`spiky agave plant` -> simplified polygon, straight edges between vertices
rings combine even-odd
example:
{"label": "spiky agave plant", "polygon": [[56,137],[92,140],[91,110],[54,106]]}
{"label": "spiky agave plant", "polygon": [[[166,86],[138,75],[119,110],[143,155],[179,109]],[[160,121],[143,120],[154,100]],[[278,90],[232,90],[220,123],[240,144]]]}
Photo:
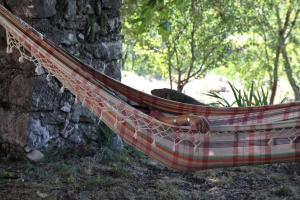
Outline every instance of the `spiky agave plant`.
{"label": "spiky agave plant", "polygon": [[[233,103],[229,103],[220,93],[221,92],[210,92],[206,93],[206,95],[216,99],[217,101],[209,105],[221,106],[226,107],[231,107],[235,106],[242,107],[261,106],[270,104],[269,99],[269,92],[265,91],[263,87],[261,87],[257,90],[254,89],[254,82],[252,81],[251,87],[249,91],[239,89],[236,87],[230,82],[228,82],[229,85],[231,89],[231,91],[234,97],[234,101]],[[283,98],[280,103],[282,103],[286,102],[287,98]]]}

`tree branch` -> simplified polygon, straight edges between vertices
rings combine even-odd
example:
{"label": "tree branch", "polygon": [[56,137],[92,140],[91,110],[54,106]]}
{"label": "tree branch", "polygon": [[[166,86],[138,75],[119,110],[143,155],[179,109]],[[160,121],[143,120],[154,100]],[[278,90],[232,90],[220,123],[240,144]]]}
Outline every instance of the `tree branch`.
{"label": "tree branch", "polygon": [[295,16],[293,20],[290,25],[290,27],[285,37],[285,40],[288,38],[296,24],[298,16],[299,16],[300,10],[299,8],[296,12]]}

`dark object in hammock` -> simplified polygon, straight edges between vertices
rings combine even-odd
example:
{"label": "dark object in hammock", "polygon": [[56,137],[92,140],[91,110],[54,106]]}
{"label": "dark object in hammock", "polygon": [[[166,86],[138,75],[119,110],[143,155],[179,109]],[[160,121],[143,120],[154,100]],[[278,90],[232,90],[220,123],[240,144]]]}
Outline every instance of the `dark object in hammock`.
{"label": "dark object in hammock", "polygon": [[160,97],[166,99],[183,103],[199,105],[206,105],[202,103],[189,96],[175,90],[166,88],[162,88],[164,89],[155,89],[151,91],[151,93],[152,95]]}

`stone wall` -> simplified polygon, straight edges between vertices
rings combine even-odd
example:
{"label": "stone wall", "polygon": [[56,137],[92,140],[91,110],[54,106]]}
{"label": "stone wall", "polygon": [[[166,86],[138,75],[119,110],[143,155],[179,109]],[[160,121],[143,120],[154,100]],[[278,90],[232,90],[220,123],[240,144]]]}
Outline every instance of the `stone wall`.
{"label": "stone wall", "polygon": [[[11,55],[5,55],[6,42],[4,29],[0,29],[0,36],[0,135],[3,139],[20,145],[27,150],[74,146],[75,145],[98,141],[100,136],[98,125],[98,121],[93,114],[80,105],[74,103],[74,97],[69,92],[59,93],[60,83],[54,78],[48,82],[44,71],[40,71],[36,74],[34,64],[27,62],[21,64],[17,62],[19,56],[17,52]],[[61,47],[87,64],[115,78],[120,80],[121,53],[122,45],[120,31],[121,27],[120,14],[121,0],[4,0],[1,2],[14,13],[19,16]]]}

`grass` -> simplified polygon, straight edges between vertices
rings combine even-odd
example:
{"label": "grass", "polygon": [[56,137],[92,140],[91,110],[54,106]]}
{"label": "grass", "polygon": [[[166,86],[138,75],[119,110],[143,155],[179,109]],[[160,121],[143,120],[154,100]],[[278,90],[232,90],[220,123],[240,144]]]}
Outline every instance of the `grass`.
{"label": "grass", "polygon": [[82,182],[81,183],[81,187],[82,187],[87,190],[93,190],[98,188],[102,188],[103,187],[108,186],[114,183],[114,179],[109,176],[103,175],[95,175],[97,176],[92,176],[87,178],[87,179]]}
{"label": "grass", "polygon": [[281,197],[293,196],[293,192],[290,188],[289,186],[281,186],[281,187],[275,190],[274,193],[276,196]]}

